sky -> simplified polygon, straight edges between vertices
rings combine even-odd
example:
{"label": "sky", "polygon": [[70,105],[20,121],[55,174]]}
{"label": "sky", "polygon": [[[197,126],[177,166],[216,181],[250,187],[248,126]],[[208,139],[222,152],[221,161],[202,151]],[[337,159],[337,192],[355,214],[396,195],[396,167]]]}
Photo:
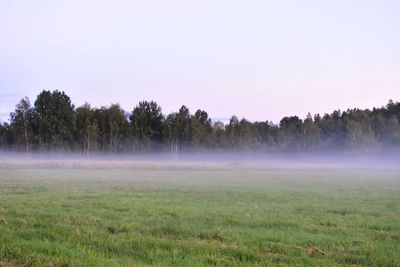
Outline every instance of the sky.
{"label": "sky", "polygon": [[6,121],[15,104],[24,96],[28,96],[33,103],[40,90],[61,90],[70,96],[76,107],[87,102],[96,107],[118,103],[128,112],[141,100],[153,100],[160,104],[164,113],[176,111],[185,103],[193,114],[198,109],[205,109],[212,118],[225,120],[233,115],[253,120],[278,122],[283,116],[294,115],[304,118],[308,112],[324,114],[336,109],[381,107],[391,99],[400,102],[400,1],[341,0],[267,1],[204,0],[198,1],[156,1],[42,0],[12,1],[0,0],[0,120]]}

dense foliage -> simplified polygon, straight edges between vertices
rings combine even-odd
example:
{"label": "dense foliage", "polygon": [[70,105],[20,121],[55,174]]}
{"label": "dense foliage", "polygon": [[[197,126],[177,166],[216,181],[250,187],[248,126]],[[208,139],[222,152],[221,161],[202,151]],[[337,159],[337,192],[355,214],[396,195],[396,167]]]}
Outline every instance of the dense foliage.
{"label": "dense foliage", "polygon": [[310,114],[303,120],[296,116],[284,117],[277,126],[269,121],[253,122],[233,116],[226,125],[219,121],[212,121],[206,111],[198,110],[193,115],[186,106],[182,106],[179,111],[167,115],[163,114],[160,106],[154,101],[142,101],[128,114],[116,103],[108,107],[93,108],[88,104],[75,108],[70,99],[63,91],[45,91],[40,92],[32,107],[28,98],[23,98],[10,116],[10,123],[0,123],[0,148],[4,150],[27,151],[79,151],[86,154],[101,152],[106,153],[121,153],[163,151],[170,151],[174,153],[185,151],[218,150],[298,151],[333,150],[351,150],[389,148],[400,148],[400,103],[391,101],[383,107],[370,110],[350,109],[344,112],[338,111],[323,116]]}

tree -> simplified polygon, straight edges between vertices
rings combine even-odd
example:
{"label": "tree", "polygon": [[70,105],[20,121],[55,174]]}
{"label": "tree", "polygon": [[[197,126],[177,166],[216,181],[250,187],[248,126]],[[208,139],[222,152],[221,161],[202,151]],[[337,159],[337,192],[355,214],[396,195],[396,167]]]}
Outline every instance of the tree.
{"label": "tree", "polygon": [[85,103],[84,105],[76,109],[76,123],[77,129],[78,139],[81,149],[84,154],[88,154],[92,152],[96,152],[97,150],[98,138],[99,134],[98,133],[99,129],[98,128],[98,124],[95,117],[95,113],[88,103]]}
{"label": "tree", "polygon": [[279,144],[282,149],[287,150],[296,150],[303,146],[304,143],[302,142],[303,138],[303,136],[302,121],[296,116],[292,116],[290,117],[284,117],[280,122],[280,133]]}
{"label": "tree", "polygon": [[5,123],[3,124],[0,120],[0,150],[5,149],[7,145],[8,145],[6,141],[7,131],[6,125]]}
{"label": "tree", "polygon": [[201,147],[205,148],[209,146],[212,132],[212,129],[211,120],[208,116],[207,112],[204,111],[199,109],[196,112],[192,118],[192,146],[197,150],[201,148]]}
{"label": "tree", "polygon": [[225,144],[225,127],[224,123],[220,121],[217,121],[213,123],[212,128],[211,138],[210,143],[210,147],[214,149],[218,148],[219,149],[223,148]]}
{"label": "tree", "polygon": [[343,120],[345,125],[346,135],[346,139],[349,148],[358,149],[371,148],[376,145],[376,141],[375,134],[372,128],[372,124],[369,110],[362,111],[362,110],[355,109],[353,110],[348,110],[347,113],[343,116]]}
{"label": "tree", "polygon": [[346,123],[346,130],[347,140],[348,144],[354,148],[359,146],[361,142],[360,140],[361,140],[363,134],[362,127],[361,123],[355,120],[349,119]]}
{"label": "tree", "polygon": [[328,149],[332,149],[336,150],[344,147],[346,138],[346,132],[341,111],[337,110],[330,114],[325,114],[322,119],[317,117],[315,121],[316,125],[321,129],[321,144],[323,148]]}
{"label": "tree", "polygon": [[1,123],[0,121],[0,149],[2,150],[11,148],[10,147],[11,142],[12,144],[12,138],[10,132],[10,128],[8,124],[6,123]]}
{"label": "tree", "polygon": [[388,119],[392,118],[394,116],[398,118],[396,119],[400,119],[400,103],[398,102],[394,102],[393,100],[389,100],[388,104],[387,104],[385,109],[384,112],[384,116]]}
{"label": "tree", "polygon": [[239,125],[239,121],[237,117],[236,116],[232,116],[229,121],[229,123],[226,127],[225,132],[227,143],[227,145],[231,148],[237,148],[239,145],[240,138]]}
{"label": "tree", "polygon": [[164,132],[163,134],[166,138],[168,140],[172,155],[175,157],[179,150],[178,145],[178,114],[176,113],[172,113],[167,116],[165,123]]}
{"label": "tree", "polygon": [[106,112],[107,127],[109,140],[109,151],[115,153],[122,149],[121,145],[122,145],[128,126],[127,115],[126,117],[125,111],[121,108],[119,104],[112,104]]}
{"label": "tree", "polygon": [[29,99],[26,97],[21,99],[19,103],[17,104],[14,112],[10,114],[11,120],[11,127],[14,133],[14,139],[17,145],[23,143],[24,145],[27,156],[29,157],[30,149],[30,137],[31,133],[32,115],[32,111]]}
{"label": "tree", "polygon": [[319,147],[320,143],[321,135],[321,131],[319,127],[316,123],[314,123],[313,119],[310,113],[309,112],[303,124],[303,147],[306,149],[315,149]]}
{"label": "tree", "polygon": [[379,142],[385,142],[385,133],[384,133],[386,126],[386,122],[381,112],[374,110],[374,114],[375,113],[372,120],[372,130],[373,130],[378,141]]}
{"label": "tree", "polygon": [[192,117],[190,114],[189,110],[186,106],[182,106],[178,112],[169,114],[166,119],[165,122],[164,136],[167,138],[171,151],[173,155],[177,154],[180,151],[189,150],[192,143],[193,133]]}
{"label": "tree", "polygon": [[398,120],[395,116],[393,116],[386,122],[386,126],[383,134],[387,144],[394,145],[400,145],[400,124]]}
{"label": "tree", "polygon": [[6,130],[4,125],[0,120],[0,150],[4,149],[6,144],[5,140],[5,136]]}
{"label": "tree", "polygon": [[272,149],[276,148],[277,144],[277,138],[276,134],[277,128],[272,122],[266,121],[262,121],[264,122],[255,122],[254,125],[257,137],[256,137],[262,149]]}
{"label": "tree", "polygon": [[146,101],[142,101],[134,108],[130,117],[129,118],[135,135],[139,139],[140,147],[141,151],[147,150],[155,143],[161,144],[162,140],[163,123],[164,117],[162,113],[161,108],[156,102],[152,101],[148,102]]}
{"label": "tree", "polygon": [[253,124],[249,121],[243,118],[244,119],[241,119],[238,126],[239,134],[239,148],[242,149],[248,149],[257,146],[257,140],[254,135],[255,135],[255,132],[253,128]]}
{"label": "tree", "polygon": [[131,114],[127,114],[117,103],[107,107],[93,108],[87,103],[76,109],[65,92],[44,90],[37,96],[32,109],[27,98],[22,99],[16,106],[15,111],[10,114],[10,123],[0,123],[0,149],[22,149],[28,153],[36,148],[43,151],[62,149],[73,150],[77,148],[85,154],[93,153],[98,151],[116,153],[131,151],[144,151],[168,149],[175,155],[180,151],[198,151],[204,149],[246,149],[270,151],[330,149],[330,150],[369,149],[379,146],[397,147],[400,143],[400,103],[391,100],[384,106],[370,110],[349,109],[344,112],[337,110],[322,117],[318,114],[312,117],[310,112],[303,121],[296,116],[284,117],[278,125],[268,121],[252,122],[243,118],[239,120],[235,115],[230,118],[229,124],[225,125],[221,122],[213,122],[205,110],[197,110],[193,116],[184,104],[179,110],[164,117],[160,107],[155,101],[141,101],[134,108]]}
{"label": "tree", "polygon": [[192,129],[191,116],[189,110],[186,106],[183,105],[180,109],[178,113],[176,115],[176,123],[178,139],[178,148],[181,150],[186,150],[190,149],[190,146],[192,142]]}
{"label": "tree", "polygon": [[41,150],[58,149],[71,149],[73,146],[75,127],[75,113],[74,108],[69,97],[63,92],[56,90],[52,92],[43,90],[38,96],[34,104],[34,109],[33,114],[36,132],[37,133],[39,146]]}

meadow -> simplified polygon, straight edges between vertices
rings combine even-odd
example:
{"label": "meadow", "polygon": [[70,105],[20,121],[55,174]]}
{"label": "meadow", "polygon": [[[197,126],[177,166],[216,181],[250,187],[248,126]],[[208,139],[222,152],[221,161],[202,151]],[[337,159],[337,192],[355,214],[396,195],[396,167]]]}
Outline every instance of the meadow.
{"label": "meadow", "polygon": [[278,164],[248,163],[132,162],[128,161],[100,162],[60,161],[14,162],[0,162],[0,266],[247,266],[400,266],[400,170],[396,168],[325,164]]}

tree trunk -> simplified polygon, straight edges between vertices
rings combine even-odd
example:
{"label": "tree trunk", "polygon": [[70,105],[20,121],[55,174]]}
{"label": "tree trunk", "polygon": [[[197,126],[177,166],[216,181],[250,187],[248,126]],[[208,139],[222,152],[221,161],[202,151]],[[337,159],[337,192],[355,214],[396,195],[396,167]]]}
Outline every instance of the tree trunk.
{"label": "tree trunk", "polygon": [[23,113],[24,127],[24,132],[26,144],[26,154],[29,159],[29,141],[28,137],[27,124],[26,112]]}

